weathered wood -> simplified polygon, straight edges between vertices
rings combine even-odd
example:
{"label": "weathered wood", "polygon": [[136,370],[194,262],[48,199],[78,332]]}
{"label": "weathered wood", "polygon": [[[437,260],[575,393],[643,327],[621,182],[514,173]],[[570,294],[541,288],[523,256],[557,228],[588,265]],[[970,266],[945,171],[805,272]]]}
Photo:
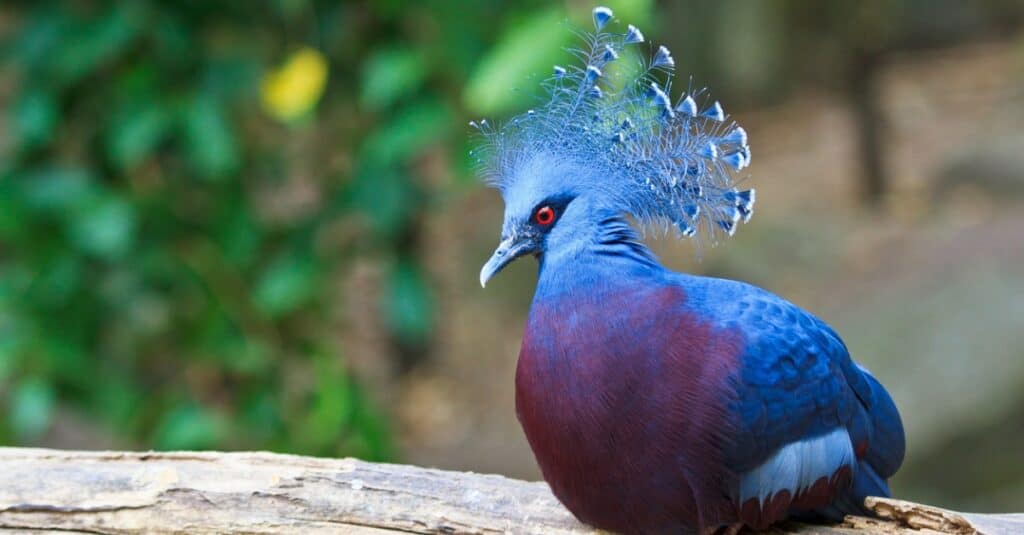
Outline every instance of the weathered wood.
{"label": "weathered wood", "polygon": [[[499,476],[437,470],[402,465],[369,463],[353,459],[325,459],[266,453],[175,452],[171,453],[86,452],[12,448],[0,448],[0,533],[200,534],[221,533],[332,533],[381,534],[397,532],[428,533],[536,533],[573,534],[592,533],[558,504],[544,483],[513,480]],[[1024,533],[1024,516],[965,515],[892,500],[876,500],[872,506],[893,521],[853,518],[838,526],[785,525],[779,533],[835,535],[873,533],[905,534],[940,533],[971,533],[976,526],[989,535]]]}

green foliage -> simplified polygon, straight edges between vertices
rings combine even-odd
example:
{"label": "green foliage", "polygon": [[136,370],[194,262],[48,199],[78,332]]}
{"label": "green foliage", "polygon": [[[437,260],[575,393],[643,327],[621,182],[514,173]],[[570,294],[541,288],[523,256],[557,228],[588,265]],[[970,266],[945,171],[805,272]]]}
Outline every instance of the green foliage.
{"label": "green foliage", "polygon": [[11,394],[10,405],[10,425],[15,434],[31,439],[37,437],[43,433],[49,425],[52,418],[55,394],[51,383],[35,378],[24,378],[16,387]]}
{"label": "green foliage", "polygon": [[408,46],[397,45],[373,53],[367,61],[363,71],[361,95],[361,104],[376,111],[391,105],[397,100],[415,91],[423,82],[427,74],[427,64],[416,50]]}
{"label": "green foliage", "polygon": [[[300,42],[271,45],[281,33],[335,45],[324,52],[337,66],[350,63],[348,8],[319,9],[303,1],[255,9],[242,2],[143,2],[85,4],[69,1],[11,6],[4,18],[2,83],[15,90],[2,109],[6,133],[0,157],[0,421],[0,443],[31,443],[45,436],[59,407],[67,407],[128,446],[163,448],[264,448],[315,454],[353,454],[377,459],[392,456],[387,423],[348,371],[345,346],[336,337],[325,313],[337,296],[330,282],[345,276],[355,249],[390,259],[389,233],[373,234],[339,249],[323,247],[323,235],[331,226],[358,224],[352,194],[359,182],[297,155],[287,139],[321,129],[330,149],[346,158],[356,138],[333,140],[330,124],[353,125],[328,114],[284,128],[260,109],[260,78],[277,67]],[[430,131],[381,126],[376,149],[402,192],[411,180],[403,161],[435,142],[450,118],[436,97],[406,108],[412,121],[429,120]],[[266,192],[286,188],[310,162],[315,172],[308,179],[319,200],[314,207],[269,218],[276,197]],[[402,89],[371,104],[381,110],[421,86],[427,71],[419,57],[397,59],[416,76],[375,82]],[[324,99],[337,115],[353,116],[346,104],[358,97],[347,84],[334,84]],[[412,197],[391,210],[391,227],[419,208]],[[352,69],[336,67],[338,81],[352,76]],[[324,151],[308,153],[310,158],[337,158]],[[409,309],[411,316],[429,317],[429,311]],[[395,67],[385,56],[377,70]],[[430,307],[422,299],[412,307]]]}

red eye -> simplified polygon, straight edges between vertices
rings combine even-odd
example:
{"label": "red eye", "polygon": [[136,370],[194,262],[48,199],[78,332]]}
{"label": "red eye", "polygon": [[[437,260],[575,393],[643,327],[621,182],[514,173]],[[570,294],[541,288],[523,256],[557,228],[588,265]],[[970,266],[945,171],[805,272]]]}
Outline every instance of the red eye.
{"label": "red eye", "polygon": [[555,214],[553,210],[550,206],[543,206],[537,210],[534,217],[536,222],[541,225],[547,226],[553,223],[555,219]]}

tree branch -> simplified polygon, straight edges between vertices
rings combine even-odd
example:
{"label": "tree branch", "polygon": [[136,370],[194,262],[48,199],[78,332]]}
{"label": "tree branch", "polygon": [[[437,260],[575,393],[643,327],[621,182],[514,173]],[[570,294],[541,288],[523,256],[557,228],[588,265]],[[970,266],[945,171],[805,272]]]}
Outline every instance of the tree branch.
{"label": "tree branch", "polygon": [[[402,465],[369,463],[353,459],[324,459],[266,453],[177,452],[173,453],[86,452],[12,448],[0,448],[0,533],[50,531],[105,534],[328,533],[382,534],[397,532],[426,533],[532,533],[574,534],[593,533],[559,505],[544,483],[513,480],[499,476],[437,470]],[[830,535],[866,533],[921,534],[914,526],[949,533],[971,533],[974,528],[991,535],[1024,532],[1024,515],[966,515],[893,500],[877,500],[871,506],[893,521],[853,518],[841,525],[828,527],[790,524],[775,532]]]}

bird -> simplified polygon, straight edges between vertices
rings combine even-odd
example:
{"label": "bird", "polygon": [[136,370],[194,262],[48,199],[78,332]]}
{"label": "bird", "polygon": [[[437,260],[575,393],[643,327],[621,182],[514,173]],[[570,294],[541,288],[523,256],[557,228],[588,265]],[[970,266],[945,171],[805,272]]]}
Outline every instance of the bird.
{"label": "bird", "polygon": [[622,27],[609,8],[593,9],[594,31],[582,31],[572,64],[558,65],[542,83],[535,107],[502,122],[472,121],[476,143],[470,155],[482,180],[499,191],[505,204],[500,243],[479,272],[482,286],[517,257],[534,256],[538,262],[537,282],[525,327],[515,373],[515,411],[543,476],[557,499],[584,524],[619,533],[734,533],[745,528],[761,530],[788,518],[833,523],[848,514],[867,515],[865,496],[891,496],[888,481],[904,460],[905,440],[901,418],[892,397],[870,371],[854,361],[840,336],[824,321],[777,295],[743,282],[676,272],[662,265],[642,239],[651,228],[703,243],[720,244],[751,218],[756,192],[738,187],[752,158],[747,134],[704,89],[687,89],[671,99],[675,62],[667,47],[652,48],[636,25]]}

